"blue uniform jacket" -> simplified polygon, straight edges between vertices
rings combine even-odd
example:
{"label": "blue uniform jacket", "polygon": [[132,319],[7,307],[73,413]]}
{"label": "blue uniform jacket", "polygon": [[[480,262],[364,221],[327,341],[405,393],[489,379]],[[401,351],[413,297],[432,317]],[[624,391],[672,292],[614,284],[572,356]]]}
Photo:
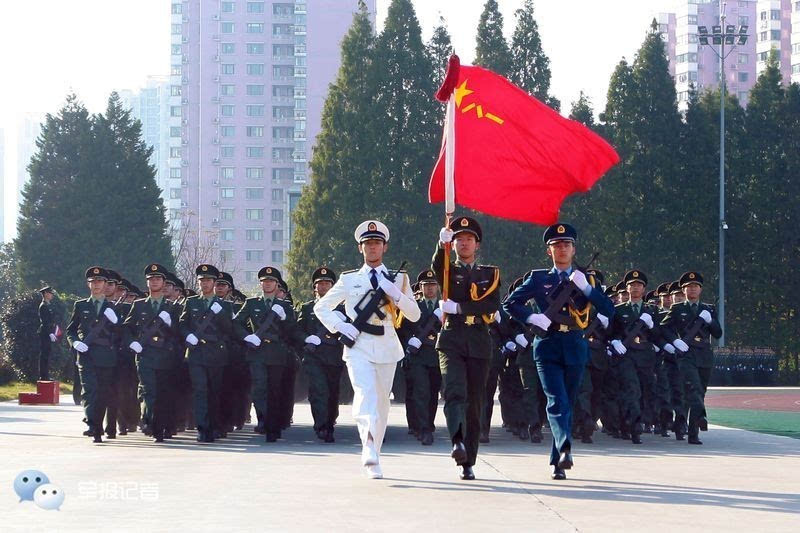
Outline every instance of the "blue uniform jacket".
{"label": "blue uniform jacket", "polygon": [[[526,276],[524,281],[507,299],[503,304],[503,308],[516,320],[524,324],[529,316],[535,311],[527,304],[532,299],[543,314],[548,308],[547,294],[559,284],[559,275],[554,267],[550,270],[533,270]],[[566,365],[584,365],[588,360],[588,344],[580,330],[566,332],[550,331],[545,338],[536,337],[533,346],[535,360],[559,362]],[[582,297],[576,302],[580,307],[590,302],[598,312],[610,318],[614,315],[614,306],[611,300],[598,288],[593,287],[587,298]]]}

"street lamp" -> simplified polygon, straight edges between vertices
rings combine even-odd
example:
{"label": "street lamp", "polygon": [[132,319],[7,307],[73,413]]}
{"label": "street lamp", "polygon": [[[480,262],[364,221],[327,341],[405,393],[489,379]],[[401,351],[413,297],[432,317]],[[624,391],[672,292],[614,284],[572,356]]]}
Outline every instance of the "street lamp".
{"label": "street lamp", "polygon": [[[711,37],[710,49],[719,57],[720,63],[720,138],[719,217],[719,291],[718,318],[724,334],[719,338],[719,346],[724,348],[725,342],[725,232],[728,228],[725,218],[725,92],[726,88],[725,67],[725,61],[728,55],[733,52],[737,45],[744,45],[748,38],[748,25],[738,26],[726,24],[726,2],[720,2],[720,24],[712,26],[712,32],[705,26],[698,26],[698,41],[700,45],[709,45],[709,37]],[[719,45],[719,53],[712,45]],[[726,52],[725,48],[727,44],[731,48]]]}

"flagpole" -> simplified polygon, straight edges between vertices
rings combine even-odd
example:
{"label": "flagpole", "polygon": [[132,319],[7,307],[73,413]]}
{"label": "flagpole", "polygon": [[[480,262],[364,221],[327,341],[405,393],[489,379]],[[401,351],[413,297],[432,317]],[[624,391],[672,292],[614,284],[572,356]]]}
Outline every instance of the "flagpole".
{"label": "flagpole", "polygon": [[[451,94],[448,99],[445,121],[445,219],[445,227],[449,230],[455,207],[454,172],[455,150],[455,95]],[[447,300],[449,296],[449,269],[451,254],[452,242],[448,242],[444,244],[445,259],[443,267],[443,279],[442,296],[443,300]]]}

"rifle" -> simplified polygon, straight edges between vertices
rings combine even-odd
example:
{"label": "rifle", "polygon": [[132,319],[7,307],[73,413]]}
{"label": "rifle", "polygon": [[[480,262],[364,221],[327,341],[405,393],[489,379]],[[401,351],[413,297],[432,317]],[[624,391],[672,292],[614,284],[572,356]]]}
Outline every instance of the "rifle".
{"label": "rifle", "polygon": [[598,338],[600,337],[603,330],[601,321],[596,316],[584,332],[584,336],[587,340],[591,348],[597,349],[601,348],[606,344]]}
{"label": "rifle", "polygon": [[105,329],[110,322],[107,316],[103,312],[99,323],[94,326],[84,337],[81,341],[88,346],[94,342],[95,337],[99,336]]}
{"label": "rifle", "polygon": [[[425,324],[416,331],[414,336],[420,340],[425,345],[431,346],[434,343],[428,338],[434,331],[439,320],[435,314],[431,313],[431,314]],[[410,345],[408,345],[405,350],[407,355],[415,355],[422,348],[416,348]]]}
{"label": "rifle", "polygon": [[626,348],[630,348],[632,344],[633,345],[641,343],[636,341],[642,336],[642,331],[646,324],[640,318],[635,321],[629,324],[628,325],[625,330],[625,335],[623,339],[622,343]]}
{"label": "rifle", "polygon": [[[332,345],[337,344],[337,341],[330,341],[326,342],[327,336],[331,334],[328,329],[324,325],[320,325],[320,327],[315,331],[314,335],[318,337],[321,341],[321,344]],[[304,354],[314,354],[318,346],[310,343],[306,343],[303,348]]]}
{"label": "rifle", "polygon": [[200,320],[200,324],[194,334],[198,339],[203,340],[202,336],[205,332],[205,331],[209,326],[215,315],[211,309],[211,305],[215,302],[213,302],[209,307],[204,313]]}
{"label": "rifle", "polygon": [[[687,345],[696,345],[701,342],[694,338],[699,335],[701,328],[707,323],[699,316],[699,312],[697,317],[696,316],[685,333],[681,338]],[[712,308],[710,312],[714,312],[714,306],[709,304],[710,307]]]}
{"label": "rifle", "polygon": [[[355,307],[357,315],[352,323],[360,332],[369,327],[368,321],[373,315],[377,315],[379,319],[383,320],[386,316],[381,309],[386,295],[384,290],[380,286],[376,289],[370,289]],[[356,342],[341,333],[338,337],[339,342],[348,347],[352,347]],[[407,262],[404,260],[400,267],[392,274],[385,276],[389,281],[394,282],[396,278]],[[375,334],[382,334],[382,328],[381,333],[377,333],[377,329]]]}
{"label": "rifle", "polygon": [[[266,317],[262,321],[257,330],[253,334],[263,341],[268,343],[275,339],[267,338],[262,338],[265,334],[271,327],[274,322],[276,317],[278,316],[276,312],[270,308]],[[249,350],[254,350],[259,349],[260,345],[258,347],[253,345],[249,343],[247,343]]]}
{"label": "rifle", "polygon": [[[569,279],[559,281],[558,285],[547,295],[548,306],[546,311],[543,314],[552,322],[559,325],[559,331],[568,331],[568,326],[564,321],[566,317],[562,314],[562,309],[570,304],[576,297],[583,296],[583,292]],[[525,335],[531,343],[534,335],[543,338],[547,335],[547,331],[535,326],[527,326]],[[600,254],[596,251],[592,256],[590,260],[585,266],[581,266],[575,263],[575,269],[585,273]]]}
{"label": "rifle", "polygon": [[154,335],[159,332],[162,326],[166,324],[157,313],[156,315],[149,323],[145,330],[140,334],[138,342],[143,345],[148,342],[145,340],[152,338],[155,346],[158,346],[160,340],[164,340],[164,336]]}

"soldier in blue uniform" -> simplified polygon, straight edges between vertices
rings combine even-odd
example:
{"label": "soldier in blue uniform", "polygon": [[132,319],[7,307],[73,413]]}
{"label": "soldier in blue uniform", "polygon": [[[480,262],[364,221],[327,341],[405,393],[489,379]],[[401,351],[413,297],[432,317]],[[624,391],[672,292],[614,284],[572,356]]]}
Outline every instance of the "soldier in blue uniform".
{"label": "soldier in blue uniform", "polygon": [[[613,304],[600,288],[593,287],[594,280],[573,266],[576,249],[577,232],[571,225],[559,223],[546,228],[543,239],[553,263],[553,269],[532,270],[523,282],[503,304],[504,309],[515,319],[521,323],[537,327],[546,332],[543,337],[537,336],[534,342],[534,355],[541,384],[548,401],[546,410],[553,437],[550,464],[554,467],[552,479],[566,479],[565,471],[573,466],[571,451],[572,406],[576,398],[588,357],[588,346],[582,332],[587,326],[592,305],[605,317],[612,317],[614,312]],[[550,303],[549,294],[562,282],[567,289],[574,287],[581,293],[573,298],[569,305],[548,314]],[[541,312],[535,313],[527,303],[533,299]]]}

